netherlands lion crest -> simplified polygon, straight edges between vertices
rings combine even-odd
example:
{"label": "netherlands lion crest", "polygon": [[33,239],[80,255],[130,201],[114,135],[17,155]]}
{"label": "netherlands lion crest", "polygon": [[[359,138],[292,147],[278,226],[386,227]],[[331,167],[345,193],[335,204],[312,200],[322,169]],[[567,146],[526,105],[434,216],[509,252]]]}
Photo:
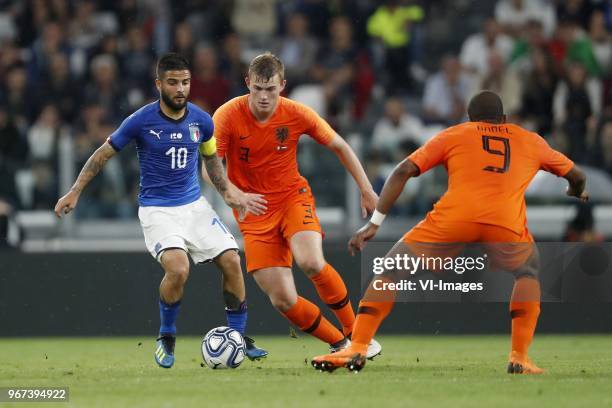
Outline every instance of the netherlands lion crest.
{"label": "netherlands lion crest", "polygon": [[276,138],[279,143],[282,144],[285,142],[288,137],[289,133],[289,131],[288,127],[284,126],[280,127],[275,130],[276,134]]}

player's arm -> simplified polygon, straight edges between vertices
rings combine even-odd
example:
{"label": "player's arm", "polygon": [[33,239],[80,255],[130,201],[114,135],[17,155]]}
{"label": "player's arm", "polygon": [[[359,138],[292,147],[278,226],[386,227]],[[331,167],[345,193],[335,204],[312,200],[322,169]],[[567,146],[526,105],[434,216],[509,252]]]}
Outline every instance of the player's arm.
{"label": "player's arm", "polygon": [[396,166],[387,179],[382,190],[375,212],[370,221],[354,234],[349,243],[349,252],[353,255],[358,251],[362,250],[366,242],[375,236],[382,221],[381,217],[384,218],[384,214],[388,214],[395,202],[402,192],[407,182],[411,177],[417,177],[420,173],[419,169],[408,157]]}
{"label": "player's arm", "polygon": [[588,201],[589,197],[588,193],[586,190],[586,175],[578,166],[574,165],[570,171],[564,176],[563,176],[569,183],[566,193],[569,196],[575,197],[579,199],[584,202]]}
{"label": "player's arm", "polygon": [[558,176],[564,177],[569,183],[566,193],[569,196],[575,197],[583,201],[587,201],[589,197],[586,188],[586,176],[584,172],[562,153],[555,150],[550,147],[544,138],[536,135],[535,143],[538,143],[538,151],[540,155],[540,165],[542,169]]}
{"label": "player's arm", "polygon": [[55,213],[59,218],[63,214],[67,214],[75,208],[79,199],[81,193],[87,185],[99,172],[104,166],[108,160],[116,154],[116,150],[107,142],[106,142],[96,150],[89,158],[81,170],[75,182],[68,193],[59,199],[54,209]]}
{"label": "player's arm", "polygon": [[200,151],[203,160],[202,169],[202,176],[205,181],[216,189],[223,198],[227,205],[238,210],[241,220],[249,212],[258,215],[264,214],[267,208],[265,205],[267,203],[263,196],[259,194],[244,193],[227,179],[225,170],[221,160],[217,155],[215,137],[201,144]]}
{"label": "player's arm", "polygon": [[343,138],[336,136],[325,146],[330,150],[335,153],[343,165],[351,175],[359,187],[361,195],[361,203],[362,217],[366,217],[374,211],[378,198],[371,185],[362,166],[353,150]]}

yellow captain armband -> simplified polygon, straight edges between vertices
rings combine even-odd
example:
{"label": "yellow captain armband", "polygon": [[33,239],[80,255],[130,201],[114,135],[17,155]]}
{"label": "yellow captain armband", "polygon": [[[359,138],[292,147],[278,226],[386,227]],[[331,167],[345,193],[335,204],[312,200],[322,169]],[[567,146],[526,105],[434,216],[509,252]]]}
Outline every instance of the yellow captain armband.
{"label": "yellow captain armband", "polygon": [[207,156],[211,156],[216,154],[217,147],[216,144],[216,140],[214,136],[207,141],[200,144],[199,150],[202,155]]}

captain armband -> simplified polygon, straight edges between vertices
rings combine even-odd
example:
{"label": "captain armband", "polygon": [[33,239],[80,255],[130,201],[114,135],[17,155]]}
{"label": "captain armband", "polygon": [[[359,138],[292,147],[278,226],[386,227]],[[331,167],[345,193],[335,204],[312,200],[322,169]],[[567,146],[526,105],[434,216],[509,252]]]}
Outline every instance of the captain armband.
{"label": "captain armband", "polygon": [[216,140],[214,136],[208,140],[200,144],[199,150],[202,155],[205,156],[211,156],[216,154],[217,147],[216,144]]}

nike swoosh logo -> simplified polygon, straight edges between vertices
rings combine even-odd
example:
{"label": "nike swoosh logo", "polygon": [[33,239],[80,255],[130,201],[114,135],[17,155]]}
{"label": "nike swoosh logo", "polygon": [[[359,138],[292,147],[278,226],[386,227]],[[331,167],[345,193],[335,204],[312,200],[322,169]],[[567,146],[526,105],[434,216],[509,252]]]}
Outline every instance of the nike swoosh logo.
{"label": "nike swoosh logo", "polygon": [[240,140],[244,140],[248,138],[249,137],[251,136],[249,135],[245,136],[241,136],[240,137],[239,136]]}

